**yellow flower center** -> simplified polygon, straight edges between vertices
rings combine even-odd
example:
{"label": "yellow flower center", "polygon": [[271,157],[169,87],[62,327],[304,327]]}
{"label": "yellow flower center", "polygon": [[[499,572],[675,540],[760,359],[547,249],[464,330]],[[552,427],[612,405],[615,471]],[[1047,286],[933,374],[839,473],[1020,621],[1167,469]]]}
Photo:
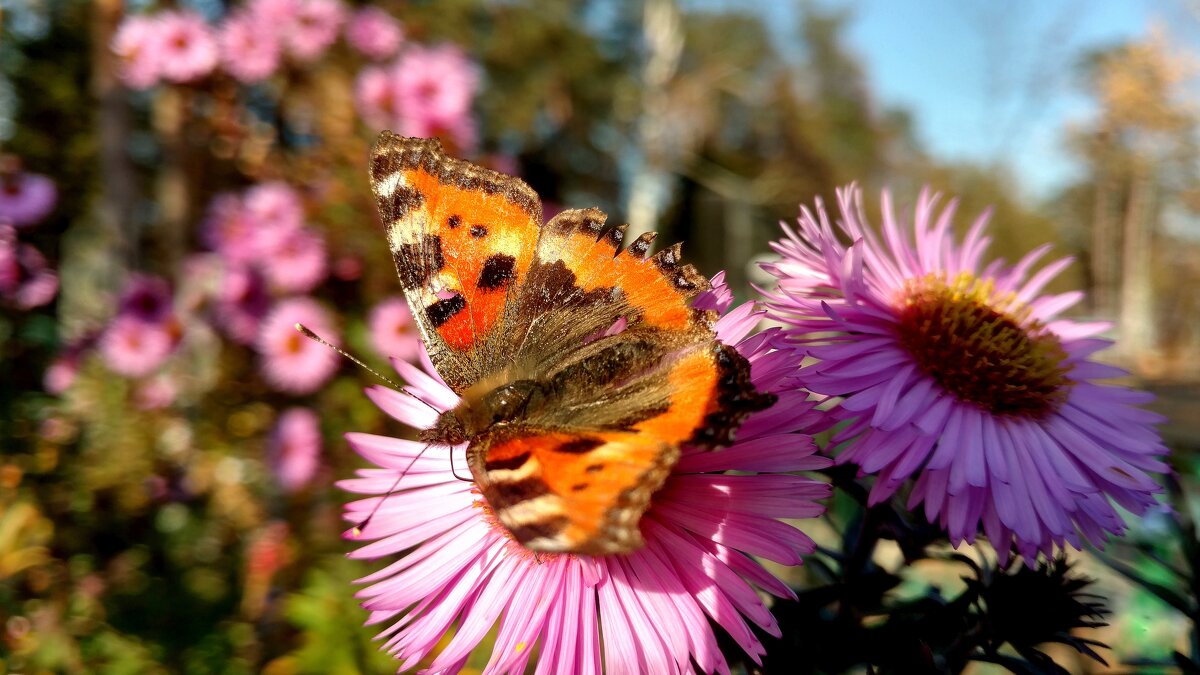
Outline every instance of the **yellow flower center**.
{"label": "yellow flower center", "polygon": [[995,415],[1031,418],[1041,418],[1054,410],[1065,398],[1071,382],[1066,375],[1069,369],[1064,363],[1067,355],[1057,337],[1040,323],[1029,318],[1028,308],[1021,305],[1010,295],[995,297],[993,284],[964,273],[948,281],[935,274],[910,281],[901,297],[896,331],[900,343],[914,358],[919,369],[960,400],[972,403]]}

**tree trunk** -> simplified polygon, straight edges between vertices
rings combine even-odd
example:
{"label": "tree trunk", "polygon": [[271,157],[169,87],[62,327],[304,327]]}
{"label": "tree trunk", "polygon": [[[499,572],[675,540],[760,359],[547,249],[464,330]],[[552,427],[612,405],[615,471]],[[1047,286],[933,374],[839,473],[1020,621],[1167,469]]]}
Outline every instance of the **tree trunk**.
{"label": "tree trunk", "polygon": [[1130,191],[1123,224],[1122,270],[1118,324],[1120,353],[1130,362],[1151,355],[1155,347],[1156,326],[1153,304],[1151,256],[1153,232],[1152,222],[1155,184],[1151,167],[1135,162],[1130,182]]}

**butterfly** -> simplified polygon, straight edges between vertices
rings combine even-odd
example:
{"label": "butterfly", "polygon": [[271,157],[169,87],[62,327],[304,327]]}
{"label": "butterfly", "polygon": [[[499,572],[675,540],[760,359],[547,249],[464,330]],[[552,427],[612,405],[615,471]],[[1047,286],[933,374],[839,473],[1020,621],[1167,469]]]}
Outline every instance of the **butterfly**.
{"label": "butterfly", "polygon": [[680,244],[649,254],[655,233],[642,234],[624,247],[626,225],[608,226],[605,214],[594,208],[563,211],[543,224],[540,197],[522,180],[446,156],[437,140],[401,137],[385,130],[374,145],[370,161],[370,179],[403,292],[436,372],[461,399],[421,436],[428,444],[467,445],[467,464],[479,490],[501,524],[528,550],[602,555],[629,552],[643,545],[638,523],[679,457],[681,443],[713,448],[728,444],[745,417],[774,403],[774,395],[756,391],[750,379],[750,364],[733,348],[715,339],[716,312],[693,304],[711,285],[695,268],[680,261]]}

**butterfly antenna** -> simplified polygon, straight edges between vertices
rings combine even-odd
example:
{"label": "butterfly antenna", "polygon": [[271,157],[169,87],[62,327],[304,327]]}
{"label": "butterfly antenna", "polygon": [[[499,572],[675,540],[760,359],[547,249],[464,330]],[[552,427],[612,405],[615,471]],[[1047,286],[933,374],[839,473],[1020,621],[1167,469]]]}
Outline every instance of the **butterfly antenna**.
{"label": "butterfly antenna", "polygon": [[432,443],[425,445],[408,463],[398,474],[392,485],[389,489],[376,503],[366,518],[359,522],[352,528],[351,533],[354,538],[358,538],[362,532],[376,514],[386,499],[397,492],[396,489],[401,481],[418,459],[420,459],[432,445]]}
{"label": "butterfly antenna", "polygon": [[466,478],[459,476],[456,472],[454,461],[454,454],[452,449],[450,454],[451,470],[453,476],[457,479],[464,482],[473,482],[473,478]]}
{"label": "butterfly antenna", "polygon": [[329,348],[375,376],[399,392],[409,396],[439,414],[443,412],[398,384],[367,365],[359,359],[327,341],[302,324],[296,323],[295,328],[306,337],[315,341]]}

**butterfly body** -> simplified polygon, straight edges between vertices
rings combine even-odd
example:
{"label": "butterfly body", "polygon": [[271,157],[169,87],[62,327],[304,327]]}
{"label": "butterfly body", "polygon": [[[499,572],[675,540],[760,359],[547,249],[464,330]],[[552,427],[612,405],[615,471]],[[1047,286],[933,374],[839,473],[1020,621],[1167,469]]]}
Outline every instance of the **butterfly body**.
{"label": "butterfly body", "polygon": [[372,151],[371,178],[400,280],[436,370],[462,400],[423,434],[426,441],[451,445],[468,442],[467,459],[473,478],[496,517],[520,543],[531,550],[598,554],[625,553],[642,545],[638,522],[687,443],[711,447],[727,444],[745,417],[772,404],[774,397],[754,390],[748,363],[734,349],[715,340],[715,312],[696,308],[693,301],[710,286],[705,278],[679,260],[679,245],[648,256],[653,235],[643,235],[623,248],[624,226],[609,227],[598,209],[567,210],[543,225],[538,196],[520,180],[446,157],[435,140],[401,138],[385,131]]}

